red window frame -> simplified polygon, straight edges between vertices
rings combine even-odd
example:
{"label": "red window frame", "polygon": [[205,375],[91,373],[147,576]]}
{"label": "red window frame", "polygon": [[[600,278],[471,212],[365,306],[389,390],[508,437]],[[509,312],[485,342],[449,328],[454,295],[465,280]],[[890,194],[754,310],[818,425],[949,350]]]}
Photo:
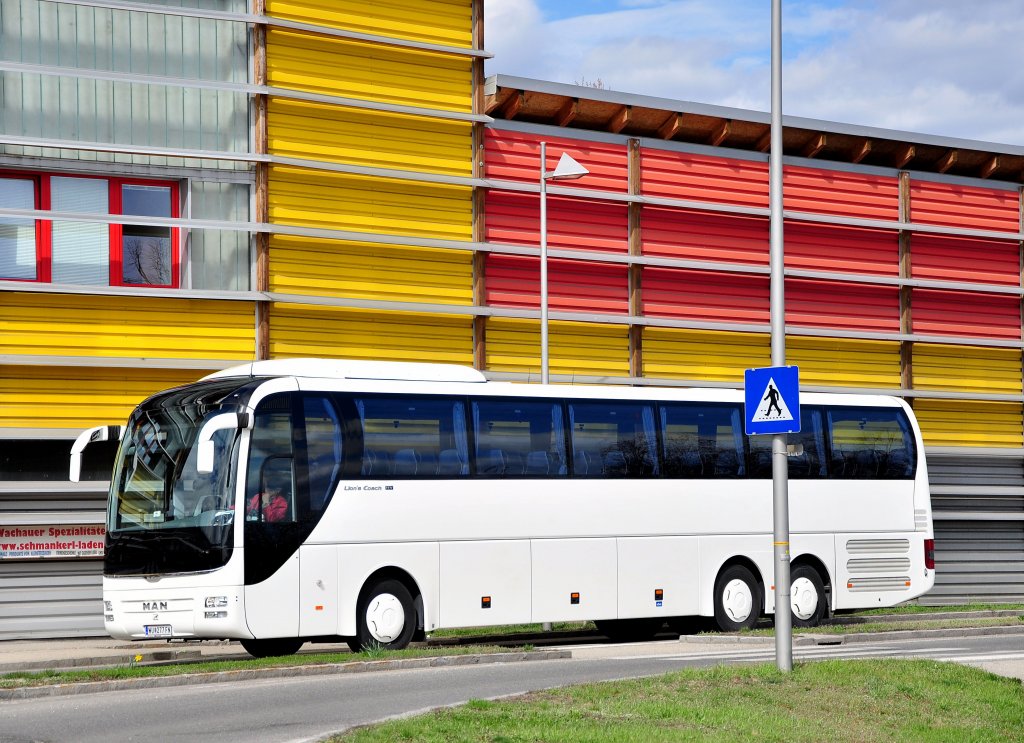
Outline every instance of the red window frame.
{"label": "red window frame", "polygon": [[[150,186],[170,189],[170,213],[172,218],[180,217],[180,182],[128,177],[70,173],[41,173],[22,171],[0,171],[0,177],[34,181],[35,210],[45,212],[51,211],[51,177],[89,178],[106,181],[108,185],[108,215],[112,217],[131,216],[122,214],[122,188],[126,185]],[[180,228],[170,227],[171,249],[170,284],[145,284],[125,283],[123,279],[123,244],[124,228],[122,224],[111,222],[108,228],[109,286],[136,288],[180,288]],[[18,281],[34,283],[52,283],[52,219],[36,218],[35,223],[37,272],[35,279],[24,279],[0,277],[4,281]]]}

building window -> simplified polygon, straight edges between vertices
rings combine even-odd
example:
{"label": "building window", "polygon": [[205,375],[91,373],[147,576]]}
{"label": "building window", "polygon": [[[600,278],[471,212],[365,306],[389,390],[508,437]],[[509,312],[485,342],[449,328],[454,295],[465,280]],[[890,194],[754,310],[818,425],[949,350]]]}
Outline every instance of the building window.
{"label": "building window", "polygon": [[[174,288],[179,286],[178,230],[170,227],[113,224],[102,221],[93,222],[0,217],[0,279],[83,285]],[[14,174],[0,174],[0,208],[29,209],[100,216],[178,217],[178,184],[173,182],[157,182],[123,178]]]}

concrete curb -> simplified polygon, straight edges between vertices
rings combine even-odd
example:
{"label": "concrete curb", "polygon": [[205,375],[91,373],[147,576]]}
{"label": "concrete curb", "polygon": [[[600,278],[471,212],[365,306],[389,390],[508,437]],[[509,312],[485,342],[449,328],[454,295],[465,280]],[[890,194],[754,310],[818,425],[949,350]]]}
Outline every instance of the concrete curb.
{"label": "concrete curb", "polygon": [[203,673],[197,673],[115,680],[0,689],[0,701],[74,695],[122,690],[157,688],[214,683],[227,683],[247,680],[358,673],[440,667],[480,665],[563,659],[572,658],[571,650],[539,650],[539,651],[449,656],[325,664]]}
{"label": "concrete curb", "polygon": [[[941,637],[958,637],[984,635],[1024,634],[1024,626],[1014,625],[1008,626],[906,630],[898,630],[843,634],[812,633],[793,635],[793,646],[807,646],[838,645],[889,640],[918,639]],[[680,643],[723,645],[734,644],[748,644],[757,645],[774,644],[775,636],[725,635],[708,635],[679,636]]]}

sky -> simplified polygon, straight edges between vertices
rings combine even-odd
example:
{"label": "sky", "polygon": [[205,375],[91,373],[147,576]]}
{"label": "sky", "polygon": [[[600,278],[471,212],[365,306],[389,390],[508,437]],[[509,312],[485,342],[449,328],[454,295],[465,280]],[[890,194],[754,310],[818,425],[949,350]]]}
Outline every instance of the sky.
{"label": "sky", "polygon": [[[1024,145],[1024,2],[1020,0],[783,0],[783,111],[787,115],[1013,145]],[[762,111],[770,110],[770,0],[485,0],[485,48],[495,56],[486,62],[486,75],[505,74],[566,83],[595,84],[617,92],[648,95]]]}

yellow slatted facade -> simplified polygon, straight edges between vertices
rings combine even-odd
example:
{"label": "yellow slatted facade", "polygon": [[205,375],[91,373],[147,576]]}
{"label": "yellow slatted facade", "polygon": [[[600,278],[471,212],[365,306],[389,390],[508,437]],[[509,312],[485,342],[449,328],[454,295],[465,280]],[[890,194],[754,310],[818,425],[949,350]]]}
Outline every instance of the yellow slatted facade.
{"label": "yellow slatted facade", "polygon": [[22,293],[6,293],[3,299],[4,308],[0,321],[0,354],[13,354],[98,357],[252,360],[255,352],[254,309],[251,302],[177,299],[152,297],[123,297]]}
{"label": "yellow slatted facade", "polygon": [[363,0],[268,0],[266,6],[268,15],[283,19],[317,23],[328,27],[425,43],[468,48],[472,45],[471,23],[472,19],[472,5],[470,0],[377,0],[370,2]]}
{"label": "yellow slatted facade", "polygon": [[[549,372],[553,375],[578,375],[590,377],[629,377],[628,332],[626,326],[565,322],[552,322],[549,326]],[[489,371],[525,373],[540,375],[540,325],[538,321],[507,318],[492,318],[487,324],[486,364]]]}
{"label": "yellow slatted facade", "polygon": [[353,243],[278,235],[272,237],[270,255],[270,288],[272,292],[317,296],[463,305],[472,305],[472,254],[466,251],[410,248],[364,243]]}
{"label": "yellow slatted facade", "polygon": [[472,236],[472,191],[466,187],[347,175],[294,167],[275,166],[271,168],[269,204],[272,223],[404,236],[461,240],[469,240]]}
{"label": "yellow slatted facade", "polygon": [[472,365],[473,352],[471,316],[433,315],[397,312],[374,312],[315,306],[276,303],[271,306],[270,323],[270,354],[272,358],[312,357],[449,363]]}
{"label": "yellow slatted facade", "polygon": [[1021,349],[985,348],[937,344],[919,344],[914,347],[912,372],[915,389],[985,393],[1020,394],[1022,386],[1021,365]]}
{"label": "yellow slatted facade", "polygon": [[791,336],[787,339],[786,364],[799,366],[800,385],[836,387],[886,388],[900,389],[901,385],[900,348],[897,341],[879,341]]}
{"label": "yellow slatted facade", "polygon": [[770,364],[770,341],[767,335],[646,327],[643,333],[643,375],[647,377],[688,380],[702,382],[731,382],[742,385],[744,369]]}
{"label": "yellow slatted facade", "polygon": [[920,424],[925,444],[931,446],[957,447],[961,446],[984,447],[1006,447],[1017,448],[1024,445],[1024,412],[1020,403],[926,399],[916,399],[914,403],[914,410]]}
{"label": "yellow slatted facade", "polygon": [[44,423],[46,428],[81,430],[92,426],[124,423],[134,406],[155,392],[195,381],[209,372],[193,370],[131,369],[76,367],[20,366],[10,365],[0,369],[0,427],[19,428],[40,428]]}
{"label": "yellow slatted facade", "polygon": [[330,37],[305,32],[271,28],[267,34],[268,82],[270,86],[383,103],[469,113],[472,109],[472,61],[466,57]]}
{"label": "yellow slatted facade", "polygon": [[[268,148],[271,155],[311,161],[310,167],[276,164],[269,167],[269,222],[377,235],[465,241],[473,238],[472,188],[405,179],[401,171],[467,177],[473,174],[473,124],[422,114],[403,114],[360,107],[291,100],[279,95],[268,100]],[[310,32],[270,27],[267,37],[268,83],[273,86],[387,104],[464,113],[473,113],[473,60],[469,57],[372,41],[359,41]],[[473,303],[473,257],[468,251],[407,247],[369,242],[271,235],[268,286],[271,292],[336,300],[379,301],[468,306]],[[269,354],[271,358],[312,356],[400,361],[430,361],[473,365],[473,316],[346,308],[317,303],[301,304],[278,302],[269,306]],[[268,14],[304,23],[399,39],[465,48],[472,48],[473,5],[471,0],[385,0],[369,3],[346,0],[270,0]],[[394,178],[332,172],[315,164],[338,164],[395,170]]]}
{"label": "yellow slatted facade", "polygon": [[472,176],[472,126],[469,122],[434,119],[271,97],[269,103],[269,148],[276,155],[367,167],[386,168],[456,176]]}

